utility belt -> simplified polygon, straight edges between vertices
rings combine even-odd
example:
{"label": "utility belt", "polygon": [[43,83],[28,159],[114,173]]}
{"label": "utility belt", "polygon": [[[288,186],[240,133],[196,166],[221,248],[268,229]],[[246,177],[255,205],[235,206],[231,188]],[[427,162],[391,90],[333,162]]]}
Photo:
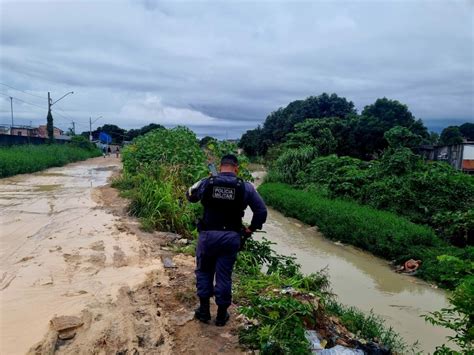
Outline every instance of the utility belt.
{"label": "utility belt", "polygon": [[211,223],[205,223],[203,220],[199,220],[197,224],[197,228],[199,232],[204,231],[234,231],[240,233],[242,232],[243,228],[243,227],[242,223],[237,224],[233,224]]}

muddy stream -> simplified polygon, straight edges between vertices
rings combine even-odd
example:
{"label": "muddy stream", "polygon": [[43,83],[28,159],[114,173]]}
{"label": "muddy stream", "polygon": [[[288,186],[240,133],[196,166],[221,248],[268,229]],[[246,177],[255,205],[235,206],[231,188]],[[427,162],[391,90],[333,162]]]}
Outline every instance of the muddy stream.
{"label": "muddy stream", "polygon": [[[432,353],[436,347],[444,342],[446,336],[452,334],[445,329],[433,326],[425,322],[421,315],[449,306],[444,290],[436,289],[419,279],[409,276],[397,274],[389,266],[387,262],[368,253],[348,245],[343,245],[325,238],[316,229],[291,218],[286,217],[280,213],[270,208],[267,222],[264,226],[265,234],[256,234],[257,239],[263,236],[275,243],[274,248],[278,253],[286,255],[294,254],[301,265],[304,273],[316,272],[326,267],[331,283],[332,291],[338,296],[338,300],[343,304],[356,307],[368,313],[371,309],[376,314],[382,316],[386,323],[402,335],[408,344],[412,344],[418,341],[418,349],[426,353]],[[264,172],[255,172],[256,184],[260,182],[264,176]],[[246,214],[247,222],[249,219],[249,210]]]}

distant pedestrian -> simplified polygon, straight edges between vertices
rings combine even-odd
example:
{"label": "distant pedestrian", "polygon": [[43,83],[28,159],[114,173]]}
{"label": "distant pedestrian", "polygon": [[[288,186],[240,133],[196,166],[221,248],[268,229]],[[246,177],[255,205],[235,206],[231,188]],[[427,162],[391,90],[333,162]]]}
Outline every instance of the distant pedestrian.
{"label": "distant pedestrian", "polygon": [[117,146],[115,150],[116,156],[118,159],[120,152],[120,150],[118,146]]}
{"label": "distant pedestrian", "polygon": [[110,156],[110,155],[112,151],[111,152],[111,148],[112,147],[108,146],[107,151],[107,155]]}
{"label": "distant pedestrian", "polygon": [[105,145],[102,149],[103,157],[105,158],[107,153]]}

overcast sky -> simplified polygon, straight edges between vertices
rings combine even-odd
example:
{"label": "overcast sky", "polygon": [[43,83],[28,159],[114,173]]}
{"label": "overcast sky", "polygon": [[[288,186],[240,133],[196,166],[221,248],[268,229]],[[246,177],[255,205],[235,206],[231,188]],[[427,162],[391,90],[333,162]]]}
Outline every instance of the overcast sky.
{"label": "overcast sky", "polygon": [[11,123],[9,95],[14,97],[13,104],[15,123],[39,125],[46,122],[48,90],[54,101],[70,90],[76,92],[53,106],[54,123],[65,130],[74,119],[77,131],[88,130],[88,117],[104,116],[94,124],[113,123],[125,128],[136,128],[152,122],[170,126],[181,124],[189,126],[200,136],[208,134],[224,138],[240,137],[241,133],[262,123],[270,112],[295,100],[325,92],[338,94],[354,102],[358,110],[384,96],[403,102],[432,129],[467,121],[474,122],[474,1],[468,1],[287,1],[134,1],[10,1],[0,0],[1,25],[0,123]]}

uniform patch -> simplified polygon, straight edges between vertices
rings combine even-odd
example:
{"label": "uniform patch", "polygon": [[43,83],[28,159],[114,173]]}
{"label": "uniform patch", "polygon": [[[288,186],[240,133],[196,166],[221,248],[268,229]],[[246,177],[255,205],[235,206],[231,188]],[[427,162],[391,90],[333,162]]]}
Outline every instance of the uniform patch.
{"label": "uniform patch", "polygon": [[236,192],[235,188],[224,187],[218,186],[214,186],[213,189],[212,197],[216,199],[229,200],[235,200],[235,196]]}

